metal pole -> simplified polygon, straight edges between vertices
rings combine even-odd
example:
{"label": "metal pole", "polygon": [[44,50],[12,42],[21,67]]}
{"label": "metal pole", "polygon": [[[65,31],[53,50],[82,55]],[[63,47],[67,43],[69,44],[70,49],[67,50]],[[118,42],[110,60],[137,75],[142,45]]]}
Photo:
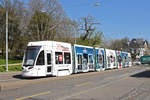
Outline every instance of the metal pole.
{"label": "metal pole", "polygon": [[8,71],[8,12],[6,7],[6,71]]}
{"label": "metal pole", "polygon": [[76,43],[76,29],[75,31],[75,45]]}

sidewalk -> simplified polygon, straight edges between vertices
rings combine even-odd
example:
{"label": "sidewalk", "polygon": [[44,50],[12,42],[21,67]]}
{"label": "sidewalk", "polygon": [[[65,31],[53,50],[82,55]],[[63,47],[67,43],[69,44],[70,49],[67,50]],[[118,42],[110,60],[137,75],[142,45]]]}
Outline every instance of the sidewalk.
{"label": "sidewalk", "polygon": [[[8,66],[10,66],[21,65],[23,63],[17,63],[13,64],[8,64]],[[0,65],[1,66],[7,66],[4,64],[2,65]]]}
{"label": "sidewalk", "polygon": [[10,75],[21,74],[21,71],[13,72],[15,71],[9,71],[7,72],[0,72],[0,77],[3,75]]}
{"label": "sidewalk", "polygon": [[11,80],[17,80],[19,79],[15,78],[15,76],[20,75],[21,75],[21,71],[16,71],[18,72],[0,72],[0,85],[5,82],[7,82]]}

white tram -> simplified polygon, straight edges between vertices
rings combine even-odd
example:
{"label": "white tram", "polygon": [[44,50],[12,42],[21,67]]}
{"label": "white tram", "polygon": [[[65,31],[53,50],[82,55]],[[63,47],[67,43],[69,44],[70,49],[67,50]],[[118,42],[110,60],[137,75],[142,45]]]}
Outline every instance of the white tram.
{"label": "white tram", "polygon": [[133,66],[132,65],[132,60],[131,53],[128,53],[128,59],[129,67]]}
{"label": "white tram", "polygon": [[106,60],[107,64],[106,65],[106,69],[112,69],[117,68],[117,62],[116,61],[117,57],[116,59],[116,54],[115,50],[105,49],[106,55]]}
{"label": "white tram", "polygon": [[25,77],[38,77],[50,75],[55,76],[64,76],[72,74],[72,53],[71,44],[69,43],[60,42],[52,41],[40,41],[38,42],[29,42],[26,49],[24,56],[22,67],[22,76]]}
{"label": "white tram", "polygon": [[73,47],[73,49],[70,43],[59,42],[53,41],[39,41],[37,42],[29,42],[25,51],[22,66],[22,76],[25,77],[38,77],[51,75],[54,76],[63,76],[70,75],[73,73],[83,72],[96,71],[100,71],[101,68],[103,70],[108,69],[121,68],[123,67],[132,66],[131,54],[126,52],[122,52],[108,49],[99,48],[95,48],[87,46],[80,45],[74,44]]}

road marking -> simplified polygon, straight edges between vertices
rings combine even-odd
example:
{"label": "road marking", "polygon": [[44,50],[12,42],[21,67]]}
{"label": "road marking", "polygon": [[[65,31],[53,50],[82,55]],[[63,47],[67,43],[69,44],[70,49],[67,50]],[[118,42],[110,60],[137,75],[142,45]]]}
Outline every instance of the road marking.
{"label": "road marking", "polygon": [[[30,83],[29,81],[21,80],[18,81],[18,84],[12,84],[2,85],[2,90],[10,89],[24,86],[31,85],[43,82],[47,82],[52,81],[62,80],[75,79],[76,78],[77,79],[81,77],[92,75],[95,75],[108,73],[112,71],[113,73],[113,70],[109,70],[111,71],[107,70],[105,71],[95,72],[91,73],[77,74],[67,76],[63,77],[58,77],[50,78],[40,79],[34,80],[30,80]],[[118,69],[116,70],[115,71],[115,72],[123,70],[124,69]],[[129,67],[128,69],[130,69]],[[24,82],[26,83],[23,83]]]}
{"label": "road marking", "polygon": [[79,87],[87,85],[93,84],[93,82],[86,82],[82,83],[76,85],[74,86]]}
{"label": "road marking", "polygon": [[150,68],[146,67],[146,70],[150,70]]}
{"label": "road marking", "polygon": [[109,80],[114,78],[112,77],[108,77],[104,78],[104,80]]}
{"label": "road marking", "polygon": [[37,94],[33,94],[35,95],[27,96],[14,99],[16,100],[23,100],[29,98],[35,97],[43,95],[46,95],[51,93],[51,91],[46,91],[48,92],[44,92]]}
{"label": "road marking", "polygon": [[117,83],[115,82],[119,81],[129,78],[127,74],[125,75],[123,75],[122,78],[119,79],[115,81],[112,81],[110,82],[97,87],[92,88],[81,91],[77,93],[75,93],[71,95],[63,97],[60,99],[57,100],[65,100],[70,98],[76,96],[83,94],[84,94],[93,90],[94,90],[105,87],[112,84]]}

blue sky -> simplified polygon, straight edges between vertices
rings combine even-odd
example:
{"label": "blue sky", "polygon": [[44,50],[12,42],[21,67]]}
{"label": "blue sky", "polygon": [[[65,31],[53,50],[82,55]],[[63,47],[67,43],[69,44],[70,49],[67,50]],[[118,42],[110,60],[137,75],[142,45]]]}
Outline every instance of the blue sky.
{"label": "blue sky", "polygon": [[[82,17],[84,17],[88,15],[92,15],[102,24],[98,26],[99,31],[100,30],[103,31],[106,38],[116,39],[120,39],[124,37],[127,37],[131,39],[134,38],[142,38],[147,40],[150,41],[150,0],[59,0],[67,15],[72,19],[76,20]],[[99,6],[94,6],[95,1],[96,2],[99,2]]]}

